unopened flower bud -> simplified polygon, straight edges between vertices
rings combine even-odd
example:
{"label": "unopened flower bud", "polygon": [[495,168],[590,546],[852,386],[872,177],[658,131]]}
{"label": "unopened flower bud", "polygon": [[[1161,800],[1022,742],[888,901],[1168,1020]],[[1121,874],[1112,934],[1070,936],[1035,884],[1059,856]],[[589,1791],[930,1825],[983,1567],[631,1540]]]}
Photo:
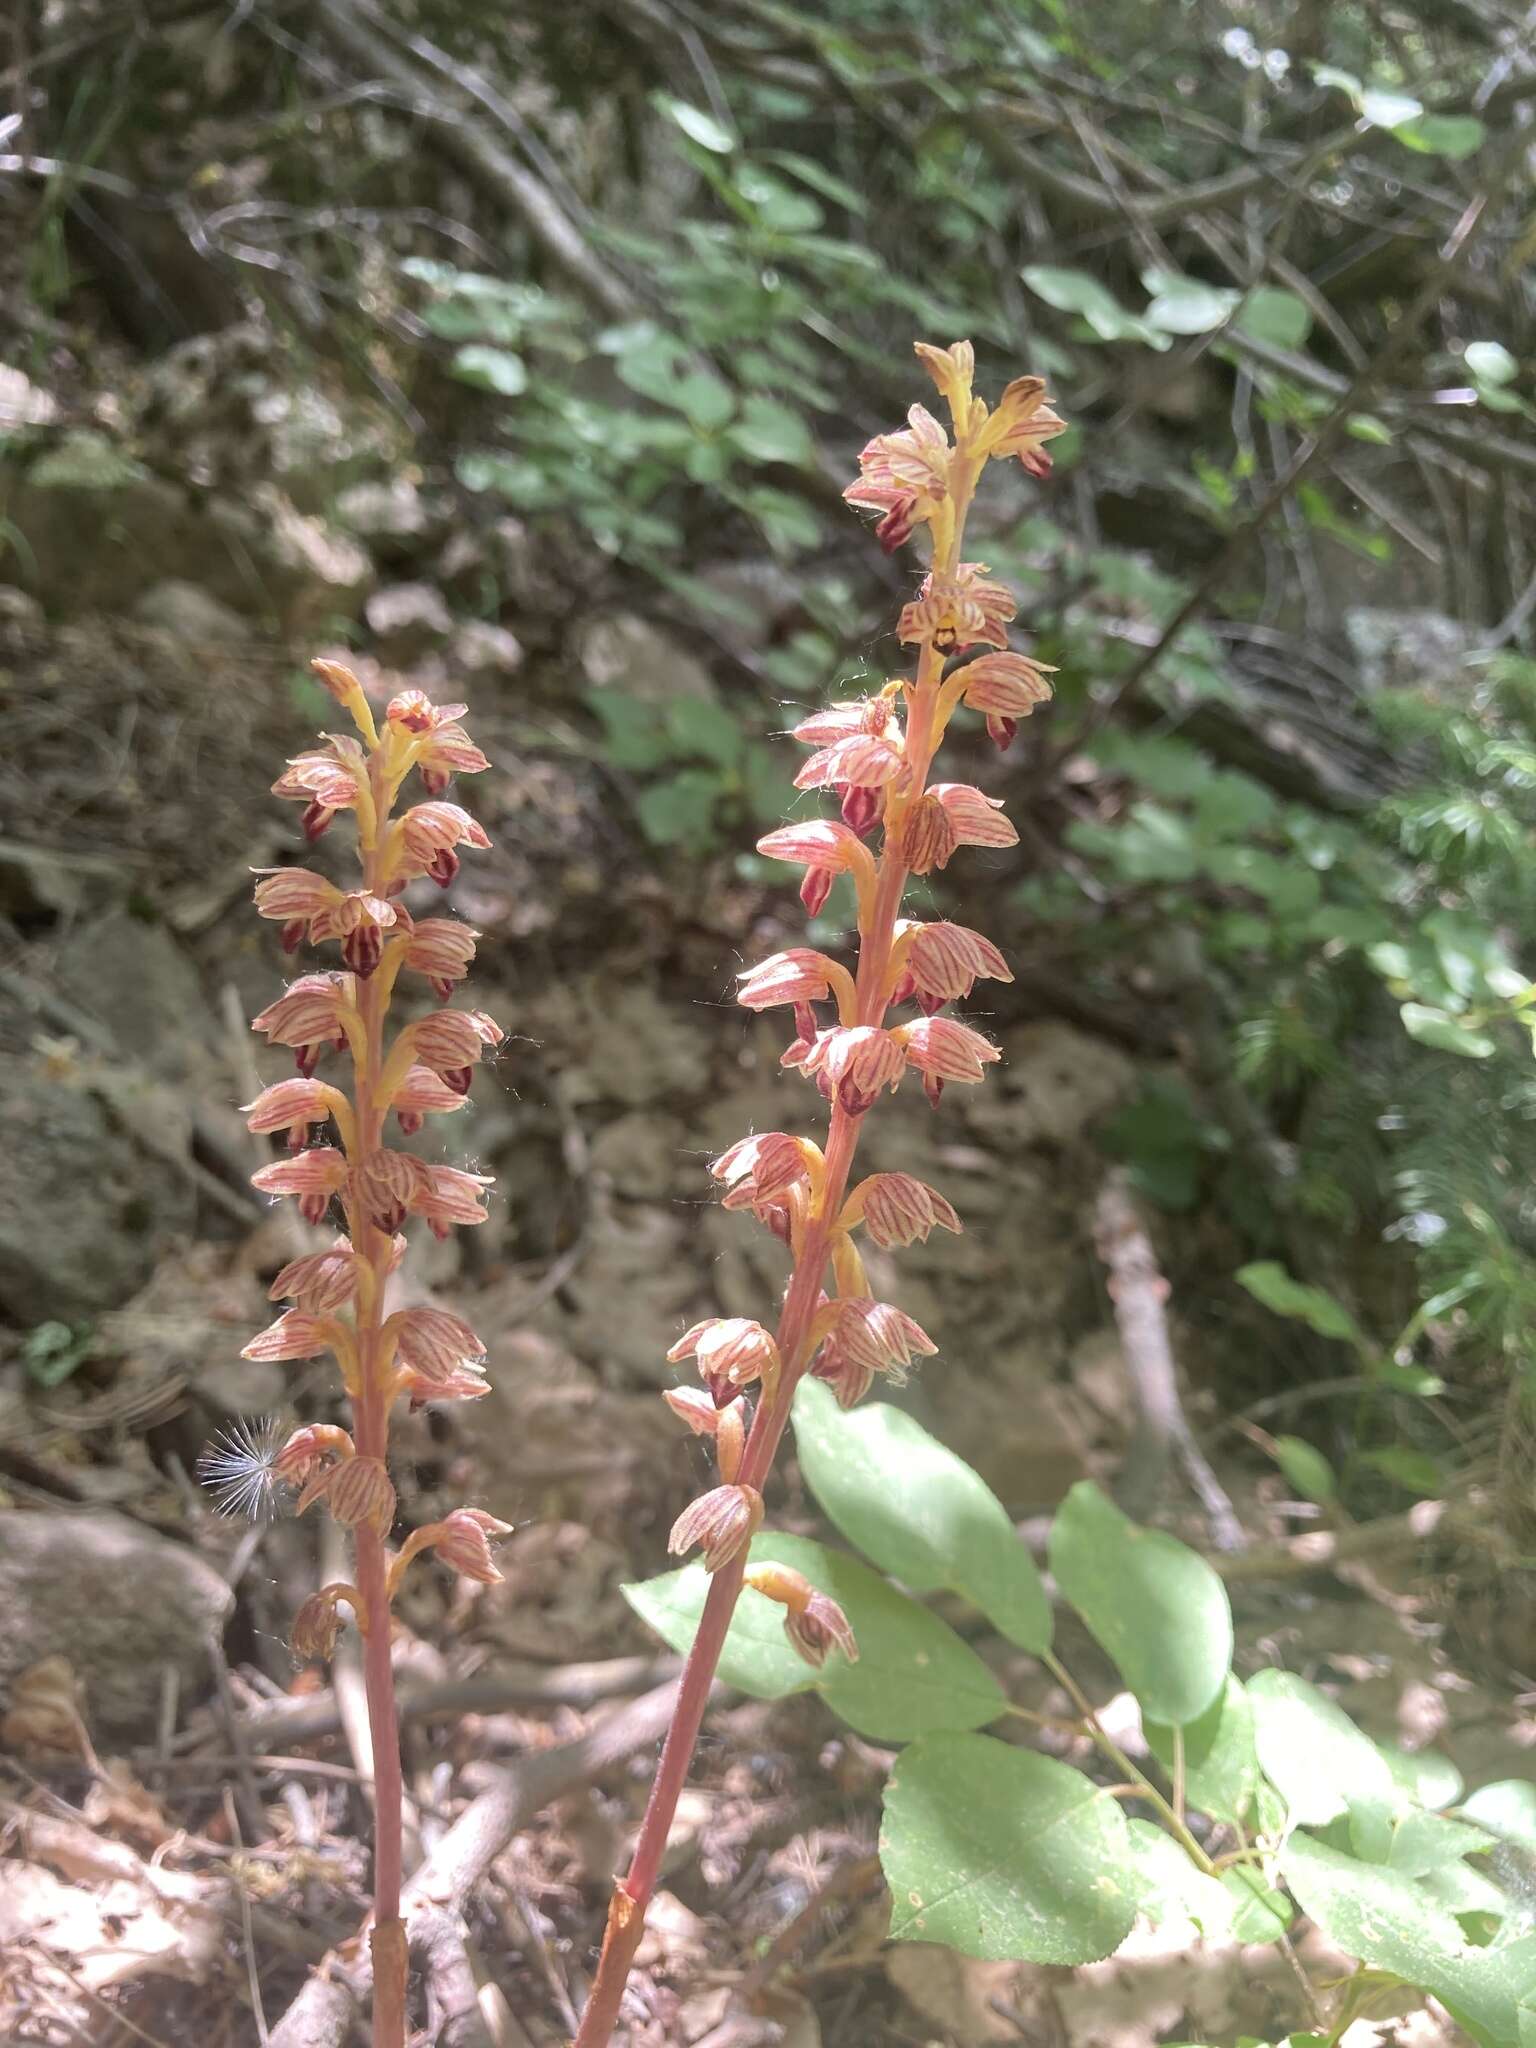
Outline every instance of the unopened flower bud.
{"label": "unopened flower bud", "polygon": [[713,1573],[741,1553],[748,1545],[764,1518],[761,1495],[753,1488],[738,1484],[723,1484],[697,1499],[679,1516],[670,1533],[667,1550],[674,1555],[682,1555],[698,1546],[706,1571]]}
{"label": "unopened flower bud", "polygon": [[780,1564],[749,1566],[743,1583],[785,1608],[784,1633],[799,1655],[819,1670],[833,1649],[840,1650],[850,1663],[858,1661],[858,1645],[844,1611],[831,1597],[819,1591],[798,1571]]}
{"label": "unopened flower bud", "polygon": [[699,1373],[707,1381],[720,1380],[734,1393],[763,1375],[777,1372],[780,1360],[775,1338],[758,1322],[743,1318],[709,1318],[693,1326],[665,1355],[671,1364],[691,1356],[697,1357]]}
{"label": "unopened flower bud", "polygon": [[346,1430],[334,1425],[313,1424],[304,1426],[293,1432],[274,1457],[273,1466],[275,1475],[290,1484],[303,1486],[318,1470],[326,1469],[340,1459],[352,1456],[354,1451],[353,1439]]}
{"label": "unopened flower bud", "polygon": [[382,1538],[387,1534],[394,1517],[397,1496],[383,1462],[376,1457],[347,1456],[311,1478],[300,1497],[296,1511],[301,1514],[318,1499],[323,1498],[334,1520],[347,1529],[366,1525]]}
{"label": "unopened flower bud", "polygon": [[360,1619],[362,1614],[361,1597],[353,1587],[340,1583],[333,1583],[322,1588],[307,1599],[296,1613],[290,1631],[290,1648],[296,1661],[329,1660],[343,1624],[337,1608],[344,1600]]}
{"label": "unopened flower bud", "polygon": [[492,1558],[489,1539],[511,1533],[512,1526],[481,1510],[459,1507],[437,1524],[434,1545],[441,1560],[462,1576],[481,1583],[500,1583],[503,1577]]}

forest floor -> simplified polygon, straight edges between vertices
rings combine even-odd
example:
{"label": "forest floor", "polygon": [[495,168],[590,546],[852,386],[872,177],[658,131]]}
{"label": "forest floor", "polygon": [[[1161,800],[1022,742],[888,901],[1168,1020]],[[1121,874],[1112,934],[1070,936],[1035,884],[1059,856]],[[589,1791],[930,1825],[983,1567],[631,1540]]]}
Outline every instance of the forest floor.
{"label": "forest floor", "polygon": [[[8,1312],[32,1334],[0,1337],[0,1663],[12,1710],[0,1733],[0,2040],[216,2048],[264,2040],[315,1963],[354,1938],[368,1901],[368,1746],[354,1661],[295,1669],[285,1643],[292,1611],[332,1565],[314,1522],[223,1520],[190,1476],[206,1441],[252,1417],[330,1416],[337,1399],[324,1370],[240,1362],[277,1266],[321,1238],[244,1188],[258,1154],[234,1108],[274,1075],[244,1028],[282,973],[272,935],[249,911],[249,870],[288,856],[291,820],[264,790],[314,711],[290,663],[96,623],[46,631],[21,608],[3,622],[17,748],[6,770],[5,909],[24,941],[4,962],[0,1015],[8,1141],[0,1197]],[[568,2038],[654,1758],[672,1665],[624,1602],[623,1584],[662,1568],[666,1530],[703,1468],[658,1399],[666,1345],[700,1313],[764,1313],[781,1276],[746,1224],[710,1206],[704,1161],[743,1130],[805,1123],[804,1085],[779,1073],[774,1029],[729,1004],[734,968],[793,938],[792,905],[712,869],[712,890],[669,894],[652,865],[627,859],[602,768],[487,689],[470,724],[496,765],[471,798],[498,845],[454,889],[451,908],[486,933],[473,992],[512,1034],[499,1063],[481,1075],[455,1154],[500,1174],[495,1222],[464,1242],[412,1244],[401,1294],[462,1310],[488,1342],[493,1394],[402,1422],[393,1465],[407,1524],[466,1500],[512,1521],[498,1586],[410,1580],[397,1627],[413,1858],[464,1913],[482,2020],[436,2038],[551,2048]],[[1291,1958],[1166,1929],[1087,1969],[972,1963],[939,1948],[888,1944],[874,1848],[887,1755],[806,1696],[772,1705],[720,1699],[680,1813],[631,2005],[633,2047],[1033,2042],[1080,2048],[1282,2037],[1348,1966],[1309,1934]],[[1093,1249],[1093,1214],[1109,1167],[1093,1135],[1147,1069],[1126,1044],[1052,1015],[1022,987],[988,1022],[1005,1050],[999,1088],[931,1114],[914,1095],[870,1120],[874,1163],[914,1170],[954,1196],[968,1234],[905,1255],[891,1289],[944,1343],[908,1395],[930,1427],[976,1465],[1027,1529],[1084,1474],[1114,1482],[1138,1406]],[[1164,1483],[1161,1518],[1220,1559],[1235,1602],[1239,1672],[1279,1663],[1323,1684],[1376,1736],[1445,1753],[1471,1781],[1529,1770],[1536,1706],[1515,1680],[1530,1633],[1481,1558],[1434,1546],[1431,1530],[1314,1570],[1285,1541],[1321,1529],[1236,1425],[1266,1384],[1251,1328],[1236,1395],[1224,1368],[1236,1335],[1199,1281],[1223,1227],[1199,1216],[1159,1227],[1190,1416],[1235,1507],[1248,1547],[1223,1554],[1176,1471]],[[961,1620],[1016,1702],[1046,1716],[1071,1710],[1040,1666]],[[1067,1657],[1127,1749],[1141,1738],[1091,1641],[1073,1636]],[[1432,2009],[1395,2007],[1348,2037],[1424,2047],[1457,2035]],[[791,1462],[771,1508],[780,1526],[820,1533]],[[439,2021],[452,1974],[427,1972]]]}

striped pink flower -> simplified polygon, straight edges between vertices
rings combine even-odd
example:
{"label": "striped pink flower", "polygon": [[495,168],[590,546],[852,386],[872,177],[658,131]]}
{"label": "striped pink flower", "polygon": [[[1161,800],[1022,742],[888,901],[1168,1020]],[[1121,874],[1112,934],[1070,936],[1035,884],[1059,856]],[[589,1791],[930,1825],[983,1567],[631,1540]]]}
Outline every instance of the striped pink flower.
{"label": "striped pink flower", "polygon": [[802,790],[823,787],[853,787],[877,789],[893,783],[903,774],[906,764],[903,749],[890,739],[857,733],[820,749],[802,766],[795,779],[795,786]]}
{"label": "striped pink flower", "polygon": [[901,1025],[892,1035],[903,1043],[906,1059],[926,1077],[942,1082],[979,1083],[984,1077],[985,1066],[1002,1058],[999,1049],[978,1032],[951,1018],[936,1016]]}
{"label": "striped pink flower", "polygon": [[425,976],[440,1000],[448,1000],[454,984],[465,977],[475,953],[475,943],[480,934],[471,928],[448,919],[431,919],[416,923],[407,941],[403,962],[406,967]]}
{"label": "striped pink flower", "polygon": [[797,948],[776,954],[738,976],[737,1002],[750,1009],[759,1010],[780,1005],[824,1000],[829,994],[829,975],[837,972],[836,965],[824,955],[811,949]]}
{"label": "striped pink flower", "polygon": [[862,1115],[871,1107],[882,1088],[895,1089],[902,1078],[905,1056],[896,1034],[879,1026],[838,1027],[819,1033],[797,1063],[810,1075],[825,1079],[828,1092],[849,1115]]}
{"label": "striped pink flower", "polygon": [[251,1175],[252,1185],[261,1191],[276,1196],[294,1196],[305,1221],[317,1224],[322,1221],[332,1199],[347,1184],[349,1169],[345,1154],[329,1146],[312,1147],[289,1159],[276,1162]]}
{"label": "striped pink flower", "polygon": [[746,1549],[763,1519],[763,1504],[760,1494],[750,1486],[725,1483],[697,1499],[678,1517],[669,1535],[668,1551],[677,1556],[699,1547],[706,1572],[714,1573]]}
{"label": "striped pink flower", "polygon": [[1012,651],[989,653],[974,660],[963,672],[963,699],[970,708],[985,715],[989,735],[1000,748],[1010,743],[1020,719],[1029,716],[1038,705],[1049,700],[1052,693],[1048,677],[1056,671]]}
{"label": "striped pink flower", "polygon": [[919,994],[943,1002],[968,996],[977,978],[984,977],[1009,982],[1014,978],[998,948],[981,934],[963,926],[942,922],[916,926],[906,954],[906,970]]}
{"label": "striped pink flower", "polygon": [[271,1300],[293,1299],[303,1308],[320,1316],[351,1305],[356,1296],[359,1270],[358,1256],[347,1239],[339,1238],[329,1249],[297,1258],[283,1268],[269,1286],[268,1295]]}
{"label": "striped pink flower", "polygon": [[750,1319],[713,1317],[695,1324],[667,1352],[666,1359],[674,1364],[693,1356],[702,1380],[716,1392],[718,1405],[724,1406],[732,1394],[766,1374],[776,1372],[781,1364],[775,1337],[761,1324]]}
{"label": "striped pink flower", "polygon": [[309,1359],[334,1346],[340,1327],[329,1318],[300,1309],[288,1310],[274,1323],[243,1347],[240,1355],[248,1359],[267,1362]]}
{"label": "striped pink flower", "polygon": [[383,1326],[386,1338],[393,1337],[399,1362],[430,1380],[443,1380],[464,1363],[485,1358],[486,1346],[469,1324],[449,1311],[427,1307],[395,1311]]}
{"label": "striped pink flower", "polygon": [[862,1220],[871,1240],[884,1249],[926,1240],[936,1226],[958,1234],[963,1227],[952,1205],[924,1182],[906,1173],[888,1172],[868,1176],[850,1196],[843,1215],[849,1221]]}

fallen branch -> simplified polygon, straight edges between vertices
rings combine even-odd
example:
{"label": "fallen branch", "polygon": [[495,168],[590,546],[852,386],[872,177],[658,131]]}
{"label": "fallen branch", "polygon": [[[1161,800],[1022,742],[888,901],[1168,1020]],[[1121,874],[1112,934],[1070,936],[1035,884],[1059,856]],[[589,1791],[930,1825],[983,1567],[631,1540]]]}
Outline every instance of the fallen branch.
{"label": "fallen branch", "polygon": [[[515,1664],[491,1675],[402,1689],[397,1706],[402,1722],[456,1718],[469,1713],[490,1714],[524,1706],[566,1706],[583,1708],[669,1680],[678,1667],[678,1659],[633,1656],[553,1667]],[[254,1749],[283,1749],[335,1735],[342,1727],[341,1708],[333,1689],[295,1701],[280,1701],[258,1707],[240,1719],[240,1730]],[[220,1732],[207,1727],[179,1734],[172,1748],[182,1755],[205,1745]]]}
{"label": "fallen branch", "polygon": [[[436,1916],[457,1914],[498,1856],[544,1807],[659,1739],[671,1720],[678,1687],[674,1679],[622,1707],[579,1738],[496,1771],[494,1782],[464,1809],[405,1888],[401,1910],[413,1942],[422,1926],[432,1931]],[[364,1954],[351,1963],[336,1957],[322,1994],[313,1978],[270,2034],[269,2048],[340,2048],[371,1989],[371,1965]]]}
{"label": "fallen branch", "polygon": [[371,76],[379,78],[403,98],[410,109],[429,122],[431,139],[483,192],[518,215],[533,238],[599,312],[611,319],[634,318],[638,305],[635,293],[600,259],[542,179],[502,148],[460,103],[439,93],[414,60],[395,50],[343,0],[325,0],[317,16],[327,36]]}
{"label": "fallen branch", "polygon": [[1117,1490],[1122,1507],[1136,1519],[1145,1519],[1155,1506],[1173,1460],[1177,1458],[1205,1512],[1218,1550],[1230,1552],[1242,1548],[1246,1537],[1231,1502],[1197,1443],[1182,1406],[1165,1310],[1169,1288],[1130,1191],[1127,1174],[1119,1168],[1106,1177],[1094,1211],[1095,1250],[1107,1269],[1107,1286],[1136,1403],[1137,1425]]}

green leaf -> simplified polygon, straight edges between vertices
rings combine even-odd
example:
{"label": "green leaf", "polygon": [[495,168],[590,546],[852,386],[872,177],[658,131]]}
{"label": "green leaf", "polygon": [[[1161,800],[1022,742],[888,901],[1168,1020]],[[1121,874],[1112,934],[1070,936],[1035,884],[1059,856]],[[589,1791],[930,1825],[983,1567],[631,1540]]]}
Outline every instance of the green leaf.
{"label": "green leaf", "polygon": [[1478,1788],[1463,1801],[1459,1809],[1462,1816],[1492,1834],[1536,1853],[1536,1784],[1524,1779],[1496,1781]]}
{"label": "green leaf", "polygon": [[1274,1440],[1275,1459],[1287,1481],[1308,1500],[1324,1504],[1336,1498],[1338,1489],[1336,1476],[1328,1459],[1311,1444],[1293,1435],[1282,1435]]}
{"label": "green leaf", "polygon": [[1002,1505],[976,1472],[929,1434],[914,1418],[887,1402],[866,1402],[845,1413],[825,1385],[806,1377],[797,1391],[793,1410],[799,1460],[803,1476],[824,1512],[846,1539],[914,1592],[950,1588],[972,1601],[1010,1641],[1038,1656],[1049,1648],[1052,1634],[1051,1609],[1037,1569]]}
{"label": "green leaf", "polygon": [[1366,414],[1351,414],[1346,423],[1346,430],[1352,438],[1371,445],[1390,446],[1394,444],[1395,437],[1390,427],[1374,415]]}
{"label": "green leaf", "polygon": [[[787,1643],[782,1630],[783,1609],[748,1588],[741,1595],[719,1668],[724,1682],[764,1699],[815,1687],[856,1730],[878,1740],[902,1742],[938,1729],[973,1729],[994,1719],[1006,1708],[1005,1696],[992,1673],[944,1622],[851,1557],[806,1539],[776,1533],[760,1535],[752,1544],[751,1561],[788,1564],[839,1603],[854,1630],[861,1654],[856,1665],[835,1654],[819,1672],[806,1665]],[[708,1590],[708,1578],[700,1565],[623,1589],[632,1607],[680,1654],[690,1647]]]}
{"label": "green leaf", "polygon": [[1278,1262],[1262,1261],[1246,1265],[1233,1276],[1256,1300],[1276,1314],[1303,1321],[1318,1334],[1359,1344],[1366,1342],[1349,1311],[1325,1290],[1296,1281]]}
{"label": "green leaf", "polygon": [[1389,1766],[1377,1748],[1333,1701],[1293,1673],[1270,1669],[1257,1673],[1246,1685],[1254,1713],[1257,1756],[1266,1776],[1285,1801],[1292,1824],[1323,1825],[1357,1808],[1369,1814],[1388,1814],[1396,1803],[1396,1791]]}
{"label": "green leaf", "polygon": [[1484,123],[1475,116],[1426,114],[1416,119],[1392,126],[1396,140],[1419,152],[1434,155],[1449,161],[1461,161],[1474,154],[1483,146],[1487,132]]}
{"label": "green leaf", "polygon": [[917,1743],[898,1758],[888,1783],[880,1842],[881,1861],[892,1896],[892,1938],[942,1942],[970,1957],[1070,1965],[1102,1959],[1118,1947],[1133,1925],[1135,1874],[1128,1825],[1114,1798],[1077,1771],[1045,1756],[979,1735],[937,1734]]}
{"label": "green leaf", "polygon": [[736,146],[736,138],[730,129],[713,115],[687,102],[664,93],[656,93],[653,104],[691,140],[699,146],[715,154],[729,154]]}
{"label": "green leaf", "polygon": [[814,445],[801,413],[781,401],[755,393],[746,399],[740,416],[730,429],[730,439],[753,462],[805,465],[814,458]]}
{"label": "green leaf", "polygon": [[666,729],[681,753],[703,756],[727,771],[739,763],[745,744],[745,737],[738,719],[721,704],[705,697],[682,697],[671,700],[665,708]]}
{"label": "green leaf", "polygon": [[480,388],[509,396],[520,395],[527,387],[527,371],[522,357],[510,350],[481,344],[471,344],[459,348],[453,358],[453,372],[460,380]]}
{"label": "green leaf", "polygon": [[1305,301],[1296,293],[1280,287],[1260,286],[1251,291],[1239,311],[1234,323],[1241,332],[1273,347],[1295,351],[1303,346],[1311,330],[1312,314]]}
{"label": "green leaf", "polygon": [[1362,117],[1371,125],[1392,131],[1399,131],[1408,124],[1416,122],[1425,114],[1422,103],[1412,96],[1381,89],[1367,89],[1360,95],[1359,106]]}
{"label": "green leaf", "polygon": [[[1232,1903],[1231,1934],[1235,1940],[1245,1943],[1274,1941],[1287,1931],[1294,1917],[1294,1908],[1284,1894],[1267,1885],[1255,1870],[1235,1866],[1224,1873],[1221,1882]],[[1299,2037],[1292,2036],[1292,2048]]]}
{"label": "green leaf", "polygon": [[[1377,1745],[1386,1761],[1399,1790],[1417,1805],[1430,1810],[1454,1805],[1461,1796],[1464,1786],[1460,1773],[1448,1758],[1433,1750],[1410,1752],[1383,1742]],[[1535,1805],[1536,1788],[1531,1788]]]}
{"label": "green leaf", "polygon": [[586,693],[586,701],[605,727],[601,750],[613,767],[642,772],[659,766],[670,757],[671,749],[656,705],[633,698],[615,688],[597,688]]}
{"label": "green leaf", "polygon": [[1422,1877],[1465,1856],[1493,1848],[1496,1838],[1478,1828],[1436,1813],[1412,1810],[1395,1818],[1386,1860],[1388,1866],[1406,1877]]}
{"label": "green leaf", "polygon": [[643,790],[636,799],[636,813],[647,839],[656,846],[680,846],[696,852],[707,852],[715,840],[714,811],[723,790],[719,775],[713,769],[687,768]]}
{"label": "green leaf", "polygon": [[1495,341],[1474,341],[1466,345],[1463,358],[1469,371],[1476,381],[1500,387],[1514,381],[1518,374],[1518,361],[1502,344]]}
{"label": "green leaf", "polygon": [[1235,1902],[1221,1881],[1197,1868],[1183,1848],[1160,1828],[1145,1820],[1133,1819],[1127,1823],[1132,1855],[1131,1874],[1135,1907],[1157,1928],[1170,1920],[1188,1920],[1207,1938],[1219,1938],[1231,1932]]}
{"label": "green leaf", "polygon": [[1188,335],[1208,332],[1224,324],[1242,295],[1234,289],[1209,284],[1174,271],[1155,268],[1142,273],[1142,284],[1151,296],[1145,317],[1155,326],[1168,333]]}
{"label": "green leaf", "polygon": [[1361,1453],[1359,1462],[1379,1471],[1399,1486],[1424,1498],[1438,1497],[1444,1490],[1445,1477],[1437,1461],[1427,1453],[1408,1445],[1397,1445]]}
{"label": "green leaf", "polygon": [[1091,1481],[1075,1484],[1054,1519],[1049,1540],[1050,1566],[1060,1588],[1120,1670],[1148,1717],[1177,1725],[1197,1720],[1220,1694],[1232,1659],[1231,1611],[1221,1580],[1207,1562],[1171,1536],[1133,1524]]}
{"label": "green leaf", "polygon": [[49,1389],[59,1386],[72,1375],[90,1354],[93,1340],[93,1327],[87,1323],[74,1327],[58,1321],[45,1321],[31,1328],[22,1342],[21,1353],[28,1377],[36,1384]]}
{"label": "green leaf", "polygon": [[1400,1015],[1405,1029],[1412,1038],[1435,1049],[1469,1058],[1481,1059],[1490,1057],[1497,1048],[1491,1036],[1466,1024],[1449,1011],[1409,1001],[1401,1006]]}
{"label": "green leaf", "polygon": [[[1183,1728],[1186,1801],[1194,1809],[1236,1827],[1244,1822],[1258,1786],[1259,1768],[1255,1744],[1253,1708],[1240,1681],[1230,1672],[1214,1704]],[[1143,1724],[1148,1745],[1167,1773],[1173,1774],[1176,1758],[1175,1729],[1167,1724],[1149,1720]]]}
{"label": "green leaf", "polygon": [[1049,266],[1026,266],[1020,273],[1024,283],[1055,310],[1081,315],[1094,337],[1104,341],[1139,341],[1162,351],[1171,345],[1167,333],[1125,310],[1107,288],[1087,272]]}
{"label": "green leaf", "polygon": [[1289,1889],[1326,1937],[1365,1962],[1435,1995],[1484,2048],[1511,2048],[1530,2039],[1530,1989],[1536,1981],[1536,1935],[1529,1934],[1505,1944],[1479,1948],[1467,1942],[1454,1918],[1421,1886],[1389,1869],[1360,1863],[1297,1832],[1282,1851],[1281,1866]]}

